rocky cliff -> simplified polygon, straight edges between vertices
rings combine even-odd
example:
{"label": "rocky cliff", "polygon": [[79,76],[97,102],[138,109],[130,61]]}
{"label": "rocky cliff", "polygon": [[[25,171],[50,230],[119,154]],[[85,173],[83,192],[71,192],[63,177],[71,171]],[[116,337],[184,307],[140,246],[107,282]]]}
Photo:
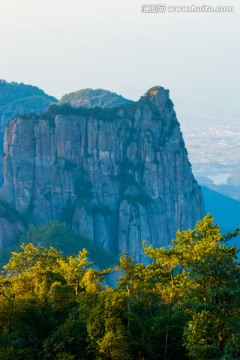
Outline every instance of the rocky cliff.
{"label": "rocky cliff", "polygon": [[13,82],[9,83],[4,80],[0,80],[0,184],[2,184],[2,155],[3,151],[2,147],[4,130],[7,123],[10,119],[18,114],[32,113],[39,114],[48,109],[51,103],[58,102],[54,97],[48,95],[42,90],[35,86],[19,83]]}
{"label": "rocky cliff", "polygon": [[[3,136],[6,124],[13,117],[17,114],[34,113],[38,114],[47,110],[51,103],[58,101],[53,97],[48,95],[36,86],[13,82],[9,83],[4,80],[0,80],[0,186],[3,182],[2,166],[3,144]],[[0,248],[2,248],[16,243],[20,238],[25,229],[25,226],[20,218],[13,218],[14,210],[9,208],[9,204],[0,202]]]}
{"label": "rocky cliff", "polygon": [[161,87],[156,87],[149,90],[138,102],[120,105],[111,109],[92,108],[94,109],[74,108],[69,105],[53,106],[43,116],[20,116],[10,121],[6,129],[4,140],[4,182],[1,192],[2,197],[13,204],[22,213],[28,213],[34,223],[40,224],[53,219],[62,220],[82,234],[115,253],[119,253],[124,250],[131,254],[137,260],[142,260],[142,241],[155,246],[167,246],[174,237],[177,229],[189,229],[204,215],[204,206],[201,191],[193,176],[179,125],[168,90]]}

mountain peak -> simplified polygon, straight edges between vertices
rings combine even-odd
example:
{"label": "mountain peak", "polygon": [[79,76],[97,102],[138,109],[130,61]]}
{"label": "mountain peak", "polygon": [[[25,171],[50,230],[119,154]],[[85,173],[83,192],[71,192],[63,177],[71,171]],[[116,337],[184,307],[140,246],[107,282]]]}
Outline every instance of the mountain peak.
{"label": "mountain peak", "polygon": [[110,108],[131,102],[131,100],[126,99],[122,96],[110,91],[102,89],[98,89],[86,88],[87,89],[82,89],[65,95],[60,99],[59,104],[63,104],[68,103],[72,106],[76,108],[82,107],[89,108],[97,107],[95,106],[106,108]]}
{"label": "mountain peak", "polygon": [[8,108],[10,104],[16,101],[22,101],[27,99],[27,101],[31,100],[37,97],[41,97],[49,102],[55,102],[58,100],[57,99],[53,97],[48,95],[41,89],[36,86],[24,84],[22,83],[12,82],[8,82],[2,79],[0,79],[0,107],[7,106]]}
{"label": "mountain peak", "polygon": [[159,86],[155,86],[151,88],[140,98],[143,100],[144,100],[148,99],[157,106],[161,110],[163,109],[168,101],[170,101],[169,94],[169,90],[164,88],[164,87]]}

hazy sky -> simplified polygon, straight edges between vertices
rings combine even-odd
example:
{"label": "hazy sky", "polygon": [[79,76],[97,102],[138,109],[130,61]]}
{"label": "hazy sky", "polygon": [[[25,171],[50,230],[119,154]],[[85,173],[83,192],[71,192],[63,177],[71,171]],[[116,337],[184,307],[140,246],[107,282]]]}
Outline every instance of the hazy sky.
{"label": "hazy sky", "polygon": [[203,117],[225,119],[240,118],[240,1],[230,0],[162,0],[154,4],[183,5],[235,6],[235,13],[169,13],[147,14],[141,12],[142,3],[151,5],[152,1],[120,0],[0,0],[0,42],[1,46],[0,59],[0,77],[9,81],[29,83],[38,86],[50,94],[59,97],[68,92],[88,87],[109,89],[132,99],[137,99],[149,88],[155,85],[161,85],[169,89],[180,121],[191,117],[195,121]]}

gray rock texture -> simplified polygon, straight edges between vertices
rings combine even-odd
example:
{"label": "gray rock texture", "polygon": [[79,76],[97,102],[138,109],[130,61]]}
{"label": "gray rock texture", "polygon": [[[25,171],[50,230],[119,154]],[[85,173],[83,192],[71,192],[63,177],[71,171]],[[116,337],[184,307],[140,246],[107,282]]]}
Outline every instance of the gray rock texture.
{"label": "gray rock texture", "polygon": [[193,227],[196,221],[204,216],[204,205],[201,190],[193,176],[179,125],[168,90],[161,87],[153,87],[138,102],[126,104],[110,109],[77,109],[68,105],[52,106],[44,116],[35,116],[17,117],[9,122],[5,132],[4,143],[4,182],[0,195],[9,202],[13,203],[19,212],[28,213],[33,223],[40,224],[53,219],[63,220],[81,234],[90,238],[115,253],[120,254],[123,250],[130,254],[138,261],[143,261],[142,241],[155,246],[168,246],[178,229],[187,229]]}
{"label": "gray rock texture", "polygon": [[53,97],[48,95],[42,90],[35,86],[28,85],[20,83],[13,82],[9,83],[4,80],[0,80],[0,185],[2,185],[3,177],[2,172],[3,138],[5,127],[9,120],[18,114],[22,114],[31,113],[39,114],[45,111],[49,108],[50,104],[57,102],[57,100]]}

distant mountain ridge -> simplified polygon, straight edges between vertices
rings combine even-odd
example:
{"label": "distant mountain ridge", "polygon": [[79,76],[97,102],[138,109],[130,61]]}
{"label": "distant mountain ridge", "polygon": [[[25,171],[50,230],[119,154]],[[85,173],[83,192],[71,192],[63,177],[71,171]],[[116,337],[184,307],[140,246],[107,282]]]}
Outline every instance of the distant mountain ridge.
{"label": "distant mountain ridge", "polygon": [[67,103],[76,108],[81,107],[90,108],[94,107],[111,108],[124,104],[134,103],[133,101],[127,99],[122,96],[110,91],[102,89],[95,89],[88,88],[66,94],[61,98],[58,104],[62,105]]}
{"label": "distant mountain ridge", "polygon": [[0,136],[2,140],[2,138],[6,123],[13,117],[18,114],[22,114],[31,113],[39,114],[47,110],[52,103],[56,103],[58,101],[55,97],[47,95],[44,91],[35,86],[23,84],[23,83],[10,82],[10,83],[4,80],[0,80]]}
{"label": "distant mountain ridge", "polygon": [[23,84],[23,83],[12,82],[8,82],[2,79],[0,79],[0,108],[13,102],[17,100],[19,100],[27,98],[34,96],[42,96],[46,98],[50,101],[52,102],[56,102],[57,100],[55,97],[47,95],[45,92],[36,86]]}

